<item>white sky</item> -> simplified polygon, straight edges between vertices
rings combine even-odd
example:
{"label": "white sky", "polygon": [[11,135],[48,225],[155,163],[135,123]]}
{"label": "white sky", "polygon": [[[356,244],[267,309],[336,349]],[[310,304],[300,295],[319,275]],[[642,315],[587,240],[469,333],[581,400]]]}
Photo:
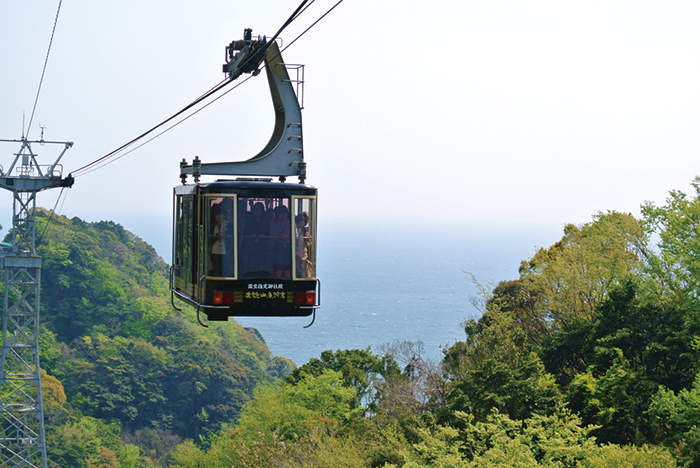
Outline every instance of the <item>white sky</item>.
{"label": "white sky", "polygon": [[[646,199],[662,204],[671,189],[687,190],[700,165],[700,1],[592,1],[346,0],[284,53],[285,62],[306,64],[304,140],[309,182],[319,188],[321,220],[453,222],[460,225],[561,225],[586,222],[598,211],[615,210],[636,213]],[[223,78],[224,47],[250,27],[257,34],[273,35],[301,0],[224,1],[220,0],[122,0],[118,1],[64,0],[30,137],[36,140],[44,124],[46,139],[76,142],[62,160],[66,173],[104,155],[179,110]],[[169,240],[172,187],[178,184],[178,161],[198,155],[206,162],[247,159],[263,148],[272,130],[273,116],[264,73],[163,136],[106,167],[77,179],[59,212],[91,221],[113,219],[153,243],[156,230]],[[20,138],[23,111],[29,121],[57,8],[58,1],[37,0],[0,2],[0,138]],[[318,0],[282,34],[285,46],[337,1]],[[0,196],[0,224],[10,225],[11,195]],[[6,169],[20,145],[1,143],[0,162]],[[59,148],[36,146],[41,163],[52,163]],[[60,190],[39,194],[39,204],[51,209]]]}

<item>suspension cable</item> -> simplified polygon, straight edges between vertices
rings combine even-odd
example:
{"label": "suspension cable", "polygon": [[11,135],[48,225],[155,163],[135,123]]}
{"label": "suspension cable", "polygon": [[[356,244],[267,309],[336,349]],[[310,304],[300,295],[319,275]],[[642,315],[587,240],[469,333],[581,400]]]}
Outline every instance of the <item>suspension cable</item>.
{"label": "suspension cable", "polygon": [[80,175],[85,175],[102,168],[111,163],[116,161],[138,149],[174,128],[206,108],[243,84],[253,77],[249,76],[232,88],[226,91],[190,114],[184,117],[169,127],[137,146],[119,155],[115,155],[111,158],[103,161],[100,165],[87,169],[90,165],[83,166],[84,170]]}
{"label": "suspension cable", "polygon": [[323,19],[333,10],[345,0],[339,0],[335,5],[328,10],[320,17],[306,29],[293,40],[285,47],[280,52],[280,53],[286,50],[299,39],[304,35],[313,27]]}
{"label": "suspension cable", "polygon": [[38,88],[33,107],[29,123],[26,132],[26,136],[28,139],[29,132],[32,124],[38,101],[45,73],[47,66],[52,44],[62,3],[62,0],[59,0],[57,12],[55,18],[51,35],[48,48],[46,55],[45,60]]}
{"label": "suspension cable", "polygon": [[73,175],[77,175],[84,170],[97,164],[113,156],[117,153],[120,152],[146,136],[174,119],[185,112],[198,104],[221,89],[230,84],[230,81],[224,81],[214,87],[185,107],[173,115],[145,132],[116,149],[97,159],[71,172]]}
{"label": "suspension cable", "polygon": [[54,207],[51,209],[49,217],[40,236],[36,239],[36,244],[40,243],[47,231],[52,224],[52,219],[62,195],[65,191],[65,187],[62,187],[56,200]]}
{"label": "suspension cable", "polygon": [[[74,176],[87,174],[103,167],[110,163],[123,157],[162,135],[199,112],[252,78],[252,75],[227,91],[146,141],[125,153],[118,156],[116,155],[176,118],[199,104],[233,82],[233,80],[225,80],[212,88],[188,105],[173,115],[140,135],[114,150],[95,160],[71,172]],[[304,0],[301,4],[278,31],[270,42],[270,43],[290,24],[315,2],[314,0],[303,8],[308,0]],[[313,27],[324,18],[344,0],[340,0],[286,46],[283,50],[286,50]]]}
{"label": "suspension cable", "polygon": [[[281,32],[299,16],[303,11],[302,9],[308,0],[303,0],[302,2],[277,32],[270,40],[269,42],[275,41]],[[311,5],[316,0],[312,0],[312,1],[307,7]]]}
{"label": "suspension cable", "polygon": [[[169,118],[118,148],[92,162],[85,165],[74,171],[74,175],[79,174],[83,175],[88,174],[124,157],[179,125],[240,86],[252,78],[252,74],[234,86],[193,112],[134,148],[120,155],[114,156],[117,154],[198,104],[230,84],[232,80],[224,80],[211,88],[187,106]],[[310,7],[316,1],[312,1],[302,9],[308,0],[304,0],[291,16],[270,41],[275,40],[283,30]],[[313,27],[324,18],[344,0],[340,0],[279,52],[286,50]],[[39,238],[40,242],[51,226],[53,217],[64,190],[62,189],[51,212],[46,225]],[[62,0],[59,0],[59,5],[50,42],[44,67],[45,71]],[[29,131],[38,99],[39,91],[37,96],[27,132]],[[42,73],[39,89],[43,80],[44,72]]]}

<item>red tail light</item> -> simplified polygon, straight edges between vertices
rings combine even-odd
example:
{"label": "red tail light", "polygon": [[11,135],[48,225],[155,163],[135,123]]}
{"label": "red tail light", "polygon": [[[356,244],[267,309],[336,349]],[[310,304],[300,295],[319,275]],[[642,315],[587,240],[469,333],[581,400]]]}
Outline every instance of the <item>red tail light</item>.
{"label": "red tail light", "polygon": [[222,291],[214,291],[213,294],[213,301],[214,305],[223,305],[224,301],[224,292]]}
{"label": "red tail light", "polygon": [[234,292],[230,291],[213,291],[213,305],[230,305],[234,303]]}
{"label": "red tail light", "polygon": [[234,300],[234,292],[230,291],[226,291],[228,292],[224,292],[224,295],[223,300],[225,305],[229,305],[233,304]]}
{"label": "red tail light", "polygon": [[316,291],[308,291],[306,292],[297,292],[295,295],[295,304],[301,306],[312,306],[316,304]]}

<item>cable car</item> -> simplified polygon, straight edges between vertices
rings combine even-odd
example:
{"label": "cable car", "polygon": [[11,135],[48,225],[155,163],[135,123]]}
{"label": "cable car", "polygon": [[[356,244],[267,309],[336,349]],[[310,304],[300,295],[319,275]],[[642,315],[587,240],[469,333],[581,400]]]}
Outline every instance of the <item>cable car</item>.
{"label": "cable car", "polygon": [[230,316],[309,316],[317,306],[318,280],[316,276],[316,237],[317,189],[309,185],[278,183],[267,180],[221,180],[210,183],[175,187],[174,215],[175,219],[173,263],[174,294],[206,313],[209,320],[226,320]]}
{"label": "cable car", "polygon": [[[256,73],[257,66],[264,60],[275,113],[275,126],[271,139],[260,153],[245,162],[202,163],[198,156],[189,165],[184,159],[180,165],[182,184],[174,188],[173,221],[173,250],[170,286],[173,296],[191,304],[211,321],[227,320],[230,316],[310,316],[320,305],[320,284],[316,270],[317,236],[317,188],[305,184],[306,166],[303,160],[300,103],[291,80],[275,40],[268,42],[264,37],[253,40],[248,28],[242,41],[234,41],[227,49],[227,61],[223,69],[233,80],[242,73]],[[200,182],[201,175],[230,176],[238,175],[243,177],[221,179],[211,182]],[[285,182],[288,176],[298,176],[299,183]],[[194,178],[194,184],[187,184],[189,174]],[[278,176],[278,183],[265,176]],[[259,61],[251,66],[250,57]]]}

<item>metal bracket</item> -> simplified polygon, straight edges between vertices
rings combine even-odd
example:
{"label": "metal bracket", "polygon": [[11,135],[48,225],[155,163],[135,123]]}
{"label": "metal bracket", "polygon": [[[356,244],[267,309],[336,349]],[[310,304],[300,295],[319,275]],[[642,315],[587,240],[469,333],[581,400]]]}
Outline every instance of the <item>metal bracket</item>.
{"label": "metal bracket", "polygon": [[198,156],[191,166],[184,159],[180,166],[181,171],[180,178],[186,181],[187,175],[193,175],[198,180],[198,174],[205,175],[276,176],[282,178],[289,176],[295,176],[299,178],[300,183],[304,183],[306,175],[306,166],[303,160],[303,147],[301,107],[294,89],[299,80],[291,80],[276,41],[268,42],[264,62],[275,113],[275,123],[272,136],[261,152],[246,161],[235,162],[203,163],[197,167]]}

